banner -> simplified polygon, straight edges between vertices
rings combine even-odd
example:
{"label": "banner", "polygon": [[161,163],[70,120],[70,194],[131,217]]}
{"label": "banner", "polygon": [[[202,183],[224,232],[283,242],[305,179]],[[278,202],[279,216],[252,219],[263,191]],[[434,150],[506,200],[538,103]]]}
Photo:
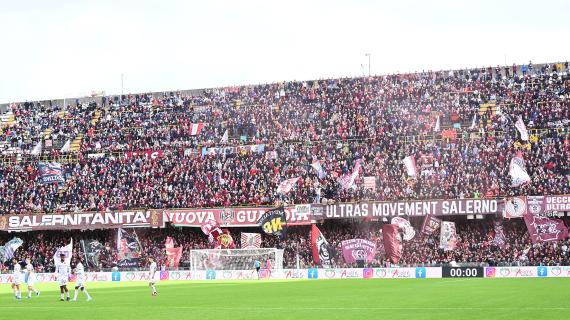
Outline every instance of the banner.
{"label": "banner", "polygon": [[72,238],[68,244],[62,247],[58,248],[53,257],[54,265],[58,265],[61,261],[60,257],[63,255],[65,256],[64,261],[65,264],[69,266],[71,261],[73,249],[73,240]]}
{"label": "banner", "polygon": [[122,229],[118,229],[117,236],[117,243],[118,259],[119,259],[118,266],[121,267],[138,267],[140,264],[140,260],[142,253],[142,249],[140,243],[134,229],[131,235],[126,231]]}
{"label": "banner", "polygon": [[318,265],[320,264],[327,268],[331,266],[332,253],[329,244],[316,225],[312,225],[311,238],[311,249],[314,262]]}
{"label": "banner", "polygon": [[546,195],[544,196],[527,196],[528,212],[534,215],[540,215],[544,214],[566,212],[570,212],[570,195]]}
{"label": "banner", "polygon": [[319,179],[323,179],[326,177],[326,173],[321,164],[319,160],[316,160],[312,162],[311,166],[316,172]]}
{"label": "banner", "polygon": [[260,153],[264,152],[265,148],[265,144],[258,144],[254,145],[239,146],[217,147],[203,147],[201,150],[202,157],[212,155],[220,156],[224,156],[241,153],[245,152],[250,153]]}
{"label": "banner", "polygon": [[43,184],[60,183],[65,183],[63,176],[62,168],[60,163],[54,162],[47,163],[39,162],[38,165],[38,170]]}
{"label": "banner", "polygon": [[363,187],[365,190],[368,189],[373,191],[374,193],[376,190],[376,177],[372,176],[368,176],[370,177],[364,177],[363,180]]}
{"label": "banner", "polygon": [[85,258],[85,262],[87,267],[99,267],[99,257],[100,253],[103,249],[103,245],[97,240],[89,239],[91,240],[80,240],[81,245]]}
{"label": "banner", "polygon": [[20,214],[16,215],[0,216],[0,230],[5,231],[25,231],[48,230],[93,229],[101,229],[127,227],[148,227],[159,228],[164,227],[163,214],[159,211],[117,211],[113,212],[90,212],[51,214]]}
{"label": "banner", "polygon": [[504,230],[503,225],[501,220],[495,220],[494,223],[494,228],[495,236],[494,234],[493,244],[499,247],[499,248],[504,249],[506,245],[506,238],[504,234]]}
{"label": "banner", "polygon": [[258,223],[261,227],[264,233],[268,235],[272,235],[280,237],[282,239],[284,239],[286,235],[286,231],[287,221],[285,212],[282,207],[270,210],[263,214],[258,221]]}
{"label": "banner", "polygon": [[510,219],[511,218],[519,218],[523,217],[523,215],[527,213],[527,202],[526,197],[513,197],[505,199],[505,203],[504,218]]}
{"label": "banner", "polygon": [[345,240],[341,242],[342,249],[344,261],[348,263],[356,263],[357,260],[362,260],[370,263],[374,260],[376,253],[377,248],[375,243],[371,241],[363,239],[352,239],[348,240]]}
{"label": "banner", "polygon": [[496,199],[456,199],[452,200],[436,200],[414,201],[397,201],[391,202],[365,201],[357,203],[341,203],[329,205],[324,205],[325,217],[329,219],[348,218],[387,217],[402,216],[421,216],[432,215],[436,216],[455,215],[496,214],[502,214],[504,207],[504,201]]}
{"label": "banner", "polygon": [[519,116],[517,122],[516,120],[515,126],[519,132],[521,137],[521,140],[526,141],[530,140],[529,139],[529,135],[526,127],[523,121],[521,116]]}
{"label": "banner", "polygon": [[[165,220],[177,226],[189,226],[200,227],[205,221],[212,220],[216,221],[221,227],[236,227],[259,226],[259,219],[266,213],[274,208],[268,207],[235,207],[233,208],[197,209],[184,209],[180,210],[172,209],[168,209],[164,210]],[[284,207],[286,217],[287,225],[309,225],[311,222],[311,212],[306,210],[299,210],[296,206]]]}
{"label": "banner", "polygon": [[403,159],[403,162],[406,168],[408,176],[413,177],[415,177],[417,174],[417,170],[415,158],[412,156],[408,156]]}
{"label": "banner", "polygon": [[423,222],[422,227],[422,233],[429,235],[433,234],[438,228],[439,230],[442,220],[432,215],[426,215]]}
{"label": "banner", "polygon": [[128,159],[135,158],[143,156],[147,159],[151,159],[152,160],[160,158],[164,156],[164,154],[163,150],[144,150],[140,151],[130,151],[125,153],[125,159]]}
{"label": "banner", "polygon": [[10,260],[14,257],[14,252],[23,244],[23,240],[19,238],[15,237],[10,240],[3,246],[0,247],[0,261],[3,263]]}
{"label": "banner", "polygon": [[510,163],[509,170],[509,174],[511,177],[511,182],[512,187],[519,187],[530,183],[531,179],[526,170],[524,160],[521,151],[518,151],[516,155],[512,159]]}
{"label": "banner", "polygon": [[279,185],[276,191],[278,193],[282,194],[286,194],[291,190],[293,186],[299,179],[299,177],[295,177],[297,178],[293,178],[282,181]]}
{"label": "banner", "polygon": [[568,230],[566,226],[562,220],[558,219],[554,219],[536,216],[529,214],[524,215],[524,220],[528,230],[530,236],[533,243],[539,243],[551,241],[558,241],[566,239],[568,236]]}
{"label": "banner", "polygon": [[182,247],[178,247],[176,248],[166,248],[166,264],[165,262],[166,267],[173,268],[178,268],[179,266],[180,260],[182,256]]}
{"label": "banner", "polygon": [[242,232],[241,235],[241,248],[244,249],[251,249],[260,248],[261,246],[261,234],[257,233],[248,233]]}
{"label": "banner", "polygon": [[457,240],[456,227],[454,222],[447,221],[443,221],[441,225],[440,238],[440,243],[439,247],[445,251],[454,250],[457,245]]}
{"label": "banner", "polygon": [[401,240],[398,229],[400,228],[396,225],[390,224],[384,224],[382,227],[384,246],[386,257],[388,259],[393,263],[397,264],[401,257],[402,251],[402,247]]}

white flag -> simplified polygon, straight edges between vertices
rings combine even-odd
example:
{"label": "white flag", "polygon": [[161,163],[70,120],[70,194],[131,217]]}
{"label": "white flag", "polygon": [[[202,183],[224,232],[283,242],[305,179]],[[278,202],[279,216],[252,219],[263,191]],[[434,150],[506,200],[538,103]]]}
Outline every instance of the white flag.
{"label": "white flag", "polygon": [[23,242],[20,238],[14,237],[12,240],[8,241],[5,245],[0,247],[0,261],[4,262],[8,261],[14,257],[14,253],[23,243]]}
{"label": "white flag", "polygon": [[415,177],[417,174],[417,170],[415,158],[412,156],[407,156],[403,161],[405,165],[407,172],[407,174],[411,177]]}
{"label": "white flag", "polygon": [[322,166],[319,160],[316,160],[312,162],[311,166],[317,173],[317,175],[319,179],[323,179],[326,177],[326,173],[322,167]]}
{"label": "white flag", "polygon": [[529,137],[527,129],[522,119],[523,118],[519,116],[517,122],[516,120],[515,126],[518,130],[521,136],[521,140],[526,141],[530,140],[529,139]]}
{"label": "white flag", "polygon": [[64,263],[69,266],[71,261],[73,248],[73,239],[71,239],[69,244],[65,246],[59,248],[56,252],[53,258],[54,260],[54,264],[56,265],[60,263],[60,257],[62,254],[66,256],[65,257]]}
{"label": "white flag", "polygon": [[519,151],[513,158],[510,163],[509,170],[509,175],[511,176],[512,186],[517,187],[527,184],[532,180],[526,171],[524,160],[521,152]]}
{"label": "white flag", "polygon": [[220,143],[223,144],[224,144],[228,142],[229,135],[228,137],[228,130],[226,129],[221,139]]}
{"label": "white flag", "polygon": [[60,151],[61,153],[65,153],[69,151],[70,149],[70,145],[71,141],[69,138],[61,149]]}
{"label": "white flag", "polygon": [[289,192],[292,188],[295,183],[299,180],[299,177],[295,177],[297,178],[293,178],[282,181],[279,185],[277,189],[277,193],[285,194]]}
{"label": "white flag", "polygon": [[32,155],[40,155],[42,151],[42,141],[40,140],[36,145],[31,152]]}
{"label": "white flag", "polygon": [[446,221],[442,221],[440,229],[441,233],[440,234],[440,248],[446,251],[453,250],[457,247],[457,242],[456,227],[454,222]]}
{"label": "white flag", "polygon": [[338,178],[337,180],[343,189],[347,189],[356,188],[355,182],[358,177],[360,172],[361,164],[360,160],[357,160],[355,164],[351,173],[350,174],[348,173]]}
{"label": "white flag", "polygon": [[439,132],[440,130],[440,116],[438,116],[437,119],[436,124],[434,130],[434,131]]}
{"label": "white flag", "polygon": [[470,128],[471,130],[476,128],[477,112],[476,112],[473,117],[471,126]]}

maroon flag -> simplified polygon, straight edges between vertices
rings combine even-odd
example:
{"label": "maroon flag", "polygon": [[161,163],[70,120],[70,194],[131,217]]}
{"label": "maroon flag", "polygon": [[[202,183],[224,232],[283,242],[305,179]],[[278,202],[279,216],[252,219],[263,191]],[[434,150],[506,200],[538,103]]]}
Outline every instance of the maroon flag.
{"label": "maroon flag", "polygon": [[216,237],[217,243],[215,249],[235,249],[235,244],[230,232],[228,229],[223,229],[223,232]]}
{"label": "maroon flag", "polygon": [[566,226],[562,220],[558,219],[552,219],[544,217],[541,217],[529,214],[526,214],[523,216],[530,236],[533,243],[538,243],[550,241],[557,241],[566,239],[568,236],[568,230]]}
{"label": "maroon flag", "polygon": [[174,243],[173,238],[169,237],[167,237],[165,243],[165,248],[168,249],[170,248],[174,248]]}
{"label": "maroon flag", "polygon": [[430,235],[434,233],[436,230],[440,228],[441,223],[441,219],[438,218],[432,215],[426,215],[422,227],[422,233]]}
{"label": "maroon flag", "polygon": [[504,234],[504,229],[502,223],[503,222],[499,220],[495,220],[497,221],[494,221],[494,227],[495,235],[493,241],[494,244],[502,249],[506,246],[506,238]]}
{"label": "maroon flag", "polygon": [[382,228],[383,233],[384,249],[385,247],[386,257],[393,263],[398,263],[401,257],[402,247],[400,237],[398,230],[399,229],[398,225],[392,224],[384,224]]}
{"label": "maroon flag", "polygon": [[327,241],[321,232],[316,225],[312,225],[311,238],[311,244],[312,254],[315,264],[321,264],[326,267],[331,267],[331,253],[329,250],[329,245]]}
{"label": "maroon flag", "polygon": [[166,266],[172,268],[178,268],[179,264],[182,254],[182,247],[178,247],[176,248],[166,248],[166,255],[167,257],[166,262]]}

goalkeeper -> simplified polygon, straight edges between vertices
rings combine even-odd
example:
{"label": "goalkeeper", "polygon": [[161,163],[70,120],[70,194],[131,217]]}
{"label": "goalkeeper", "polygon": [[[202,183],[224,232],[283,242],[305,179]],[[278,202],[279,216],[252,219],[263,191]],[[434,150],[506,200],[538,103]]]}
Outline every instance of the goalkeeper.
{"label": "goalkeeper", "polygon": [[261,263],[260,261],[256,259],[254,262],[254,267],[255,267],[258,279],[259,281],[260,279],[260,273]]}

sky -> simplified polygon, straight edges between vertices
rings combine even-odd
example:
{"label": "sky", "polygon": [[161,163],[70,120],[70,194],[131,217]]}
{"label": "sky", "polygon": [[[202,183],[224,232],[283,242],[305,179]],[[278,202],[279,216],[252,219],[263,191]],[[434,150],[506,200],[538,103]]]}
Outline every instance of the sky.
{"label": "sky", "polygon": [[151,0],[126,1],[114,0],[82,1],[0,0],[0,103],[85,96],[96,90],[116,95],[121,92],[121,73],[124,93],[190,89],[351,76],[368,74],[368,52],[372,75],[427,70],[442,70],[518,63],[567,61],[570,55],[570,0],[525,1],[495,0],[374,1],[356,0],[343,1],[327,0],[248,1],[226,0],[193,1]]}

